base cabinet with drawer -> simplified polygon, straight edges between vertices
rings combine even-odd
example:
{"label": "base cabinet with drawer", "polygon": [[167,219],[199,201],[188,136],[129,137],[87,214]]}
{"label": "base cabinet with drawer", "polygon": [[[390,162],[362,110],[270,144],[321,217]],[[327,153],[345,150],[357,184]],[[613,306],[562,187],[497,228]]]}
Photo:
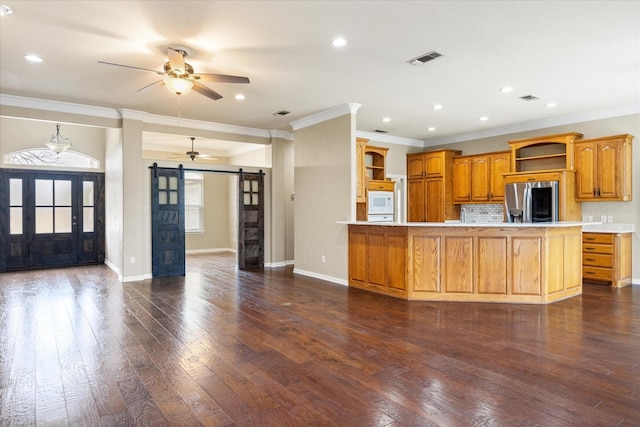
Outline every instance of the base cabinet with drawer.
{"label": "base cabinet with drawer", "polygon": [[582,254],[583,280],[591,282],[609,283],[614,287],[623,287],[631,284],[632,266],[632,233],[604,233],[584,232],[582,239]]}

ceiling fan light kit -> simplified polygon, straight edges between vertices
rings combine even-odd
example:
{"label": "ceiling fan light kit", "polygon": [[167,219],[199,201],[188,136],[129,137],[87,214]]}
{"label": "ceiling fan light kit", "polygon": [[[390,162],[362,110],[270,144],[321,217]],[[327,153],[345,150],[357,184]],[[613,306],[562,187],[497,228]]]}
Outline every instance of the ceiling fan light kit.
{"label": "ceiling fan light kit", "polygon": [[185,78],[168,76],[164,78],[164,82],[167,88],[173,93],[180,95],[187,92],[191,90],[194,84],[192,81]]}
{"label": "ceiling fan light kit", "polygon": [[223,83],[250,83],[249,78],[238,76],[218,74],[207,74],[195,73],[193,67],[184,60],[189,53],[183,49],[167,48],[168,61],[164,65],[164,71],[157,71],[139,67],[119,64],[102,61],[98,61],[99,63],[109,65],[134,69],[149,72],[163,76],[162,80],[157,81],[146,86],[137,91],[140,92],[148,88],[154,87],[158,83],[162,82],[174,94],[180,95],[192,90],[204,96],[213,100],[222,99],[221,95],[199,82],[199,80]]}

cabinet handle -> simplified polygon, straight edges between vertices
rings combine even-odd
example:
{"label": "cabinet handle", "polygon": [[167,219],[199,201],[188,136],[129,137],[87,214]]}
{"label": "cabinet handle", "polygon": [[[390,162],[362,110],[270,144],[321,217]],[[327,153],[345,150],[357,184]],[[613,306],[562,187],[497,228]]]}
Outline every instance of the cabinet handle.
{"label": "cabinet handle", "polygon": [[598,191],[598,197],[601,197],[601,191],[599,187],[597,193]]}
{"label": "cabinet handle", "polygon": [[593,272],[587,271],[587,272],[584,273],[586,274],[588,274],[593,275],[597,273]]}
{"label": "cabinet handle", "polygon": [[594,187],[593,192],[593,197],[596,197],[596,190]]}
{"label": "cabinet handle", "polygon": [[593,237],[585,237],[585,240],[593,241],[596,239]]}
{"label": "cabinet handle", "polygon": [[584,260],[589,261],[593,262],[597,260],[594,259],[589,258]]}
{"label": "cabinet handle", "polygon": [[597,248],[591,247],[586,247],[585,250],[592,251],[590,250],[594,250]]}
{"label": "cabinet handle", "polygon": [[530,181],[534,181],[537,179],[535,178],[529,178],[526,180]]}

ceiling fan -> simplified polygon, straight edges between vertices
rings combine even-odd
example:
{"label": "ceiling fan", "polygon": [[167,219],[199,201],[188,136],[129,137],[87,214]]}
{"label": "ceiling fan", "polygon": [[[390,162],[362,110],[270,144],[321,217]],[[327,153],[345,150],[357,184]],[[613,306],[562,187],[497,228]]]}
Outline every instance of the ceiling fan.
{"label": "ceiling fan", "polygon": [[201,154],[194,149],[194,143],[195,137],[190,137],[191,141],[191,150],[183,154],[179,153],[175,153],[179,156],[175,157],[171,157],[171,159],[180,159],[185,157],[186,156],[192,161],[196,161],[196,159],[202,159],[217,160],[208,154]]}
{"label": "ceiling fan", "polygon": [[153,73],[163,76],[163,78],[138,90],[139,93],[157,85],[166,85],[169,90],[178,95],[180,95],[192,89],[197,92],[211,99],[216,100],[221,99],[223,96],[199,82],[199,80],[211,82],[234,83],[250,83],[249,78],[238,76],[218,74],[196,73],[191,65],[185,62],[185,58],[188,54],[187,50],[180,49],[168,48],[167,52],[168,60],[164,65],[164,71],[159,71],[138,67],[113,63],[102,61],[98,61],[98,63],[134,69]]}

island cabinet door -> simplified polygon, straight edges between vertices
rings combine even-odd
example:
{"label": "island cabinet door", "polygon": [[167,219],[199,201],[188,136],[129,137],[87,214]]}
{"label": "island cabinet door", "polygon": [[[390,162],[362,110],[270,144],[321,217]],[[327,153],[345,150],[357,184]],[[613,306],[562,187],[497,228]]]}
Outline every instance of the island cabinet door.
{"label": "island cabinet door", "polygon": [[368,278],[368,265],[367,261],[368,257],[367,244],[367,233],[358,231],[352,227],[350,227],[349,240],[349,270],[350,282],[356,282],[363,284],[367,282]]}
{"label": "island cabinet door", "polygon": [[470,294],[474,292],[473,269],[473,258],[472,254],[473,248],[473,237],[463,236],[445,236],[444,240],[443,275],[444,293],[459,293]]}
{"label": "island cabinet door", "polygon": [[477,238],[477,263],[478,273],[477,294],[486,294],[507,295],[507,258],[508,240],[506,236],[494,236],[488,237],[482,236]]}
{"label": "island cabinet door", "polygon": [[511,272],[512,273],[510,294],[514,295],[541,295],[542,275],[542,241],[541,237],[535,236],[515,236],[511,238]]}

